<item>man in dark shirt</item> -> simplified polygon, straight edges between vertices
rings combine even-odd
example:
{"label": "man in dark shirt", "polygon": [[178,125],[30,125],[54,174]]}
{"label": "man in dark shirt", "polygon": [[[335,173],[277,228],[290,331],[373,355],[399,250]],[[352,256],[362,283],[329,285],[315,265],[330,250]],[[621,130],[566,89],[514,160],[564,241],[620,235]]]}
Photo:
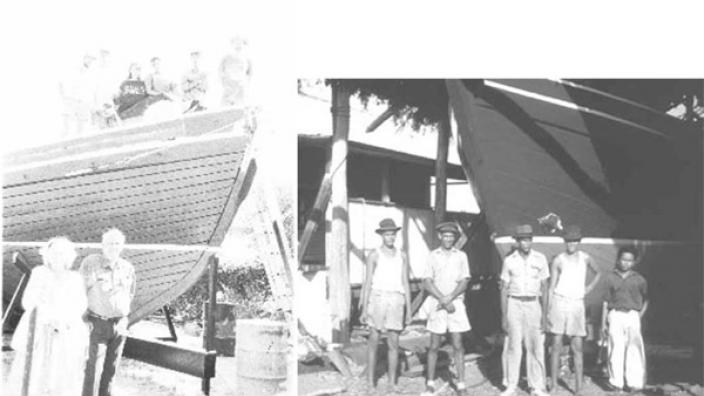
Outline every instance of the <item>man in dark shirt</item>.
{"label": "man in dark shirt", "polygon": [[647,282],[644,277],[632,270],[638,255],[635,249],[628,247],[619,248],[617,258],[616,269],[605,276],[607,291],[604,309],[607,314],[606,322],[609,351],[609,382],[611,386],[620,390],[624,387],[624,382],[632,390],[642,389],[645,383],[645,355],[643,339],[641,333],[641,319],[648,307],[647,294]]}

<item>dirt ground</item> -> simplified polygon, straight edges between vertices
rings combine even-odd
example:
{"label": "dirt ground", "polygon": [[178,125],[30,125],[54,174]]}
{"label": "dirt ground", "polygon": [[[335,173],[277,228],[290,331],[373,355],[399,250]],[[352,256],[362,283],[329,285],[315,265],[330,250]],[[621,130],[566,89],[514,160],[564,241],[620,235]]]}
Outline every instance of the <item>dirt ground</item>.
{"label": "dirt ground", "polygon": [[[346,395],[419,395],[424,389],[425,378],[422,364],[416,359],[416,370],[406,371],[400,378],[395,390],[388,383],[384,363],[376,368],[378,381],[376,389],[368,389],[366,385],[363,358],[359,365],[352,363],[351,367],[354,377],[346,379],[329,365],[319,364],[299,365],[298,392],[299,396]],[[648,385],[644,391],[628,395],[663,396],[704,396],[702,385],[702,364],[693,357],[691,348],[656,345],[646,346],[648,357]],[[495,347],[491,350],[465,363],[466,381],[470,387],[469,394],[479,396],[496,396],[501,392],[500,348]],[[585,383],[582,395],[587,396],[617,395],[620,393],[606,391],[603,385],[605,379],[593,363],[596,356],[585,355]],[[440,389],[435,395],[442,396],[455,395],[452,370],[444,369],[439,372]],[[557,396],[568,396],[573,394],[574,374],[568,371],[560,377],[558,388],[550,394]],[[520,384],[519,396],[529,396],[527,384],[524,377]],[[401,341],[402,349],[418,349],[418,345],[410,345]]]}

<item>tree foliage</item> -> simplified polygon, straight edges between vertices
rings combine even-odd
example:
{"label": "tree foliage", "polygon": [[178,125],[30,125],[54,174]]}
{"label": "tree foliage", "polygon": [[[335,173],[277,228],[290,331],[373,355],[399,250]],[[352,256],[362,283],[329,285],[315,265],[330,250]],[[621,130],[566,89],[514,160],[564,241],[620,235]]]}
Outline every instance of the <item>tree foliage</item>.
{"label": "tree foliage", "polygon": [[394,120],[403,124],[409,122],[413,128],[417,130],[422,126],[435,125],[448,115],[448,96],[444,80],[440,79],[332,79],[325,82],[333,86],[338,85],[349,89],[353,95],[357,94],[365,106],[372,98],[382,101],[387,102],[390,108],[394,109]]}

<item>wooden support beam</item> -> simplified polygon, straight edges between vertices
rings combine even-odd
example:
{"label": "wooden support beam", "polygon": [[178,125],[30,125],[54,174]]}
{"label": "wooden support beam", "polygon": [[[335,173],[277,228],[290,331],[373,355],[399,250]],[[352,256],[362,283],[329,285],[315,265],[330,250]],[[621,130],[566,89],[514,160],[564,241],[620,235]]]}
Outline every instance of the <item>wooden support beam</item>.
{"label": "wooden support beam", "polygon": [[332,147],[330,159],[332,166],[331,199],[326,215],[326,219],[330,225],[326,233],[326,263],[329,268],[329,290],[332,319],[332,338],[335,343],[349,343],[350,335],[349,325],[351,302],[351,296],[349,278],[349,245],[347,171],[348,140],[350,117],[350,90],[338,84],[332,86],[332,99],[333,131]]}
{"label": "wooden support beam", "polygon": [[391,202],[390,192],[391,188],[391,164],[388,159],[384,159],[382,163],[381,176],[381,202]]}
{"label": "wooden support beam", "polygon": [[330,199],[332,177],[330,173],[327,173],[323,179],[319,190],[316,196],[315,202],[306,223],[305,228],[299,240],[298,255],[299,266],[302,265],[305,254],[311,239],[313,235],[321,223],[325,220],[324,216]]}
{"label": "wooden support beam", "polygon": [[216,352],[189,348],[183,346],[156,340],[145,339],[130,336],[127,339],[124,349],[124,356],[136,360],[160,367],[201,378],[204,381],[215,376],[216,356]]}
{"label": "wooden support beam", "polygon": [[450,129],[449,110],[439,123],[437,133],[438,133],[437,148],[437,156],[435,164],[435,203],[434,218],[436,224],[444,221],[446,214],[447,190],[447,165],[449,146],[449,138],[451,133]]}
{"label": "wooden support beam", "polygon": [[[216,297],[218,259],[214,254],[209,259],[208,290],[208,298],[207,311],[204,312],[205,316],[203,347],[205,351],[214,353],[215,323]],[[201,386],[202,392],[206,395],[210,394],[210,377],[203,376]]]}
{"label": "wooden support beam", "polygon": [[163,309],[167,323],[168,329],[169,329],[170,337],[169,341],[177,342],[177,336],[171,315],[170,310],[168,305],[164,305]]}
{"label": "wooden support beam", "polygon": [[23,294],[30,277],[31,270],[26,263],[27,261],[24,257],[21,252],[18,251],[13,253],[12,258],[13,263],[22,273],[19,283],[2,317],[2,326],[3,330],[7,319],[20,304],[21,298]]}

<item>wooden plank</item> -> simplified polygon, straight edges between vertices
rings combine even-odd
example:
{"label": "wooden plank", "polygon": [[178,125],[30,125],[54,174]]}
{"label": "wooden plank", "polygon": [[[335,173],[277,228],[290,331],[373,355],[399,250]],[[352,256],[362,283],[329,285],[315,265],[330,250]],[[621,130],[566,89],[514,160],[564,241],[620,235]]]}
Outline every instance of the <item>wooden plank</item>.
{"label": "wooden plank", "polygon": [[[200,183],[206,183],[211,180],[234,179],[236,170],[225,167],[211,169],[207,172],[201,169],[191,169],[177,173],[158,173],[144,177],[126,180],[119,180],[109,183],[100,183],[93,185],[86,185],[74,191],[65,191],[61,193],[49,192],[41,194],[35,194],[30,197],[21,196],[3,202],[5,210],[11,210],[21,207],[49,204],[65,203],[69,205],[84,201],[88,199],[104,198],[139,191],[151,190],[150,194],[154,194],[173,185],[184,185]],[[41,185],[36,185],[37,190],[42,190]],[[13,192],[9,188],[8,193]]]}
{"label": "wooden plank", "polygon": [[233,137],[233,135],[209,137],[212,140],[201,142],[197,141],[175,142],[170,141],[151,143],[152,147],[136,148],[132,151],[127,147],[118,146],[115,150],[124,150],[116,153],[105,152],[87,153],[80,156],[70,157],[63,157],[35,164],[28,164],[23,167],[6,167],[2,184],[7,187],[51,180],[68,180],[80,176],[101,174],[129,169],[137,169],[149,166],[158,166],[190,158],[198,158],[203,157],[203,153],[208,153],[205,157],[225,153],[232,153],[236,155],[244,150],[249,141],[249,137]]}
{"label": "wooden plank", "polygon": [[104,214],[93,214],[89,216],[78,215],[71,217],[65,217],[36,220],[29,223],[14,224],[7,226],[6,235],[11,235],[20,240],[19,234],[28,234],[27,239],[36,234],[35,229],[42,227],[45,234],[52,234],[59,235],[65,232],[69,223],[71,228],[94,228],[107,229],[117,223],[128,224],[133,228],[143,229],[165,224],[163,220],[175,218],[180,220],[173,221],[184,221],[179,218],[183,217],[187,219],[197,219],[215,213],[219,213],[223,210],[222,202],[194,202],[182,206],[161,208],[155,211],[137,212],[133,214],[125,214],[114,216],[112,210],[105,210],[112,215],[106,219]]}
{"label": "wooden plank", "polygon": [[[225,166],[231,166],[232,162],[240,162],[242,153],[229,151],[215,155],[211,154],[199,156],[192,156],[165,163],[154,163],[146,166],[120,169],[73,176],[64,178],[12,185],[4,188],[8,190],[4,196],[5,200],[21,196],[30,196],[44,192],[49,192],[53,193],[80,189],[84,186],[103,183],[111,183],[117,180],[127,180],[146,177],[150,175],[184,171],[190,169],[198,169],[219,168]],[[41,183],[41,189],[37,189],[37,183]]]}
{"label": "wooden plank", "polygon": [[231,125],[242,117],[243,112],[239,109],[228,109],[223,111],[213,112],[203,112],[182,118],[112,129],[107,132],[63,141],[43,146],[41,151],[31,148],[11,153],[5,157],[4,164],[22,164],[35,161],[39,161],[46,158],[54,158],[59,155],[67,155],[97,150],[117,145],[155,140],[164,140],[173,139],[180,136],[196,136],[214,132],[224,126]]}
{"label": "wooden plank", "polygon": [[447,168],[450,132],[449,108],[448,113],[441,121],[437,129],[438,138],[437,141],[437,157],[435,163],[435,204],[434,212],[435,224],[439,224],[445,220],[447,197]]}
{"label": "wooden plank", "polygon": [[159,190],[150,190],[144,191],[136,190],[125,194],[106,197],[96,197],[88,200],[78,201],[70,205],[61,205],[60,201],[49,203],[45,202],[38,208],[26,207],[19,209],[4,209],[4,217],[8,218],[35,215],[52,216],[51,212],[58,211],[60,215],[64,213],[72,215],[88,208],[93,211],[100,210],[101,212],[105,208],[119,208],[126,202],[130,202],[126,208],[142,205],[146,205],[176,199],[183,200],[188,194],[199,195],[225,195],[227,190],[231,189],[233,179],[227,178],[204,182],[194,182],[178,186],[174,186]]}
{"label": "wooden plank", "polygon": [[[138,227],[131,223],[116,221],[109,223],[109,226],[113,226],[124,232],[128,237],[130,241],[139,241],[143,243],[161,243],[190,244],[194,237],[198,237],[202,233],[210,234],[220,216],[220,212],[213,211],[206,215]],[[108,227],[98,228],[89,228],[67,223],[61,233],[76,241],[100,241],[102,234]],[[57,235],[50,230],[23,229],[22,232],[9,232],[2,237],[8,240],[26,240],[35,238],[39,240],[47,240]],[[183,236],[182,240],[174,239]]]}
{"label": "wooden plank", "polygon": [[331,172],[332,176],[331,199],[326,218],[330,223],[330,231],[326,236],[326,264],[330,268],[329,277],[329,284],[333,333],[332,337],[334,342],[345,343],[349,342],[350,333],[349,322],[351,303],[349,276],[349,241],[347,179],[347,169],[346,162],[348,151],[349,120],[350,114],[349,100],[350,96],[350,91],[339,85],[332,86],[333,139],[331,157]]}
{"label": "wooden plank", "polygon": [[202,350],[189,348],[172,343],[168,343],[156,340],[150,340],[129,336],[125,344],[123,353],[126,357],[153,365],[161,367],[201,378],[211,378],[215,376],[215,366],[216,356],[215,352],[209,352]]}
{"label": "wooden plank", "polygon": [[303,264],[306,252],[311,239],[321,223],[325,220],[324,216],[329,202],[331,189],[331,183],[332,179],[329,173],[324,176],[324,177],[314,203],[299,243],[298,250],[298,257],[299,265]]}

